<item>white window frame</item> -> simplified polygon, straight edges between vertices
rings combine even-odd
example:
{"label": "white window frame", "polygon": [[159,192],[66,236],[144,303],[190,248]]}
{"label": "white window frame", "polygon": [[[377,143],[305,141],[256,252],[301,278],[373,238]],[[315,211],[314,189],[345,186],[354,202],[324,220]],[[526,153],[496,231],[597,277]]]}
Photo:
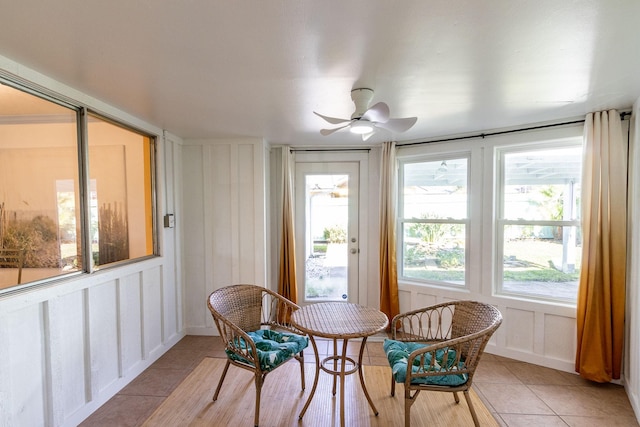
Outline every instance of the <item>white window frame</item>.
{"label": "white window frame", "polygon": [[528,151],[542,151],[582,146],[582,138],[577,136],[572,138],[559,139],[534,143],[524,143],[499,146],[494,149],[495,169],[495,214],[495,252],[492,263],[495,269],[494,291],[496,295],[514,297],[519,299],[536,300],[575,304],[577,299],[568,299],[531,293],[520,293],[504,289],[504,262],[500,262],[504,259],[504,227],[510,225],[551,226],[561,227],[573,226],[580,230],[581,222],[578,212],[577,219],[571,220],[540,220],[518,219],[506,219],[504,211],[504,192],[505,170],[504,165],[505,155],[513,153]]}
{"label": "white window frame", "polygon": [[[470,286],[470,265],[473,265],[471,246],[471,237],[473,228],[471,218],[473,209],[471,205],[472,165],[472,154],[470,150],[447,151],[436,153],[398,158],[398,193],[397,242],[397,267],[400,280],[426,286],[432,286],[468,290]],[[464,218],[431,219],[425,220],[404,217],[404,165],[425,162],[439,162],[463,158],[467,160],[466,188],[467,188],[466,214]],[[465,254],[464,283],[460,285],[445,281],[440,281],[404,276],[402,273],[404,269],[404,234],[403,230],[405,225],[415,223],[463,224],[465,228]]]}

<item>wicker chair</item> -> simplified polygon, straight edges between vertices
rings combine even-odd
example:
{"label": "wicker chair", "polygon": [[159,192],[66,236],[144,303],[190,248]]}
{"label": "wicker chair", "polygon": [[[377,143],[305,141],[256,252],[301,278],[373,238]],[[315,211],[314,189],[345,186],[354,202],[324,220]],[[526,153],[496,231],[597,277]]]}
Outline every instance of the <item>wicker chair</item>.
{"label": "wicker chair", "polygon": [[475,371],[487,343],[502,321],[502,314],[492,305],[471,301],[452,301],[400,314],[394,317],[391,323],[392,340],[385,340],[384,348],[392,368],[391,395],[395,396],[395,382],[404,383],[405,405],[405,427],[410,427],[410,408],[421,391],[435,391],[452,392],[456,403],[459,403],[458,391],[463,392],[476,427],[480,425],[469,394]]}
{"label": "wicker chair", "polygon": [[308,346],[308,337],[289,323],[290,315],[300,307],[279,294],[260,286],[243,284],[225,287],[212,292],[208,299],[208,306],[224,344],[227,357],[226,363],[212,400],[216,401],[230,365],[236,366],[254,373],[256,394],[254,423],[256,427],[259,423],[260,397],[261,389],[267,374],[291,359],[296,358],[300,364],[302,391],[305,387],[303,349]]}

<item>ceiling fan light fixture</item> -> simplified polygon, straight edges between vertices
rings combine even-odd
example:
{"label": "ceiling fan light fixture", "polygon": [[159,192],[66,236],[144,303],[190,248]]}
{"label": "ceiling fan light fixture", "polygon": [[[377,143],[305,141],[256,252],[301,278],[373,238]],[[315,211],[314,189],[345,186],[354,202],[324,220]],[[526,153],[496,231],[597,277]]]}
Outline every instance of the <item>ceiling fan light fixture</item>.
{"label": "ceiling fan light fixture", "polygon": [[320,130],[321,135],[326,136],[330,135],[342,129],[348,128],[351,133],[357,134],[362,136],[364,142],[377,131],[381,129],[388,132],[397,133],[405,132],[409,129],[416,123],[417,117],[397,118],[390,118],[390,113],[388,105],[383,102],[378,102],[369,108],[369,104],[373,96],[373,90],[368,88],[358,88],[351,91],[351,97],[356,107],[354,112],[349,119],[347,119],[325,116],[314,111],[313,113],[327,122],[338,127]]}
{"label": "ceiling fan light fixture", "polygon": [[365,121],[359,120],[354,122],[353,122],[350,127],[350,131],[353,133],[363,135],[361,134],[365,134],[373,132],[375,128],[374,127],[372,123]]}

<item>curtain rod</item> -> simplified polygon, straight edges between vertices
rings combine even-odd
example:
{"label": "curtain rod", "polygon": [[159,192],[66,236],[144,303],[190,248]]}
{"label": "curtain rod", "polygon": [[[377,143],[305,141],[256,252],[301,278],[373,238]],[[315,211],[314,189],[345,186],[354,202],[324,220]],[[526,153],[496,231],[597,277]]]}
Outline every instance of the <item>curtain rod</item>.
{"label": "curtain rod", "polygon": [[[471,135],[426,141],[401,144],[397,144],[398,147],[403,147],[433,143],[440,142],[445,142],[469,139],[474,139],[479,138],[484,139],[485,137],[492,136],[528,131],[560,126],[584,123],[585,119],[578,120],[544,125],[542,125],[529,127],[509,130],[483,133]],[[622,120],[631,115],[631,112],[620,112],[620,119]]]}
{"label": "curtain rod", "polygon": [[290,152],[325,152],[346,151],[357,152],[364,151],[369,152],[372,150],[369,148],[337,148],[333,149],[290,149]]}

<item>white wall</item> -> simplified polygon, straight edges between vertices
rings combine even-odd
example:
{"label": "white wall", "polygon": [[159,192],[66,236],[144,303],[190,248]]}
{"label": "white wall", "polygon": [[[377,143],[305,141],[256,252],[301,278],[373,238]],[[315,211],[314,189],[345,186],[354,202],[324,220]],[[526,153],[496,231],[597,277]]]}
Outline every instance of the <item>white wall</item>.
{"label": "white wall", "polygon": [[179,138],[168,135],[164,138],[161,130],[0,56],[0,74],[34,83],[150,133],[158,136],[158,217],[160,221],[160,248],[161,256],[88,275],[79,275],[46,285],[0,295],[0,427],[76,426],[150,365],[184,335],[182,316],[181,257],[176,247],[181,241],[180,228],[163,229],[161,219],[165,212],[180,214],[180,195],[175,190],[181,172]]}
{"label": "white wall", "polygon": [[188,334],[207,335],[218,334],[206,305],[207,297],[213,290],[232,284],[249,283],[267,286],[267,266],[266,231],[267,211],[265,206],[267,183],[265,168],[267,153],[262,140],[250,139],[228,140],[186,140],[182,148],[183,186],[183,214],[179,221],[183,223],[185,303],[185,326]]}
{"label": "white wall", "polygon": [[631,133],[629,147],[630,168],[629,177],[629,219],[636,219],[628,221],[628,234],[629,238],[628,245],[627,295],[626,326],[624,376],[626,392],[637,417],[640,421],[640,261],[640,226],[637,220],[640,216],[640,98],[634,104],[631,120]]}

